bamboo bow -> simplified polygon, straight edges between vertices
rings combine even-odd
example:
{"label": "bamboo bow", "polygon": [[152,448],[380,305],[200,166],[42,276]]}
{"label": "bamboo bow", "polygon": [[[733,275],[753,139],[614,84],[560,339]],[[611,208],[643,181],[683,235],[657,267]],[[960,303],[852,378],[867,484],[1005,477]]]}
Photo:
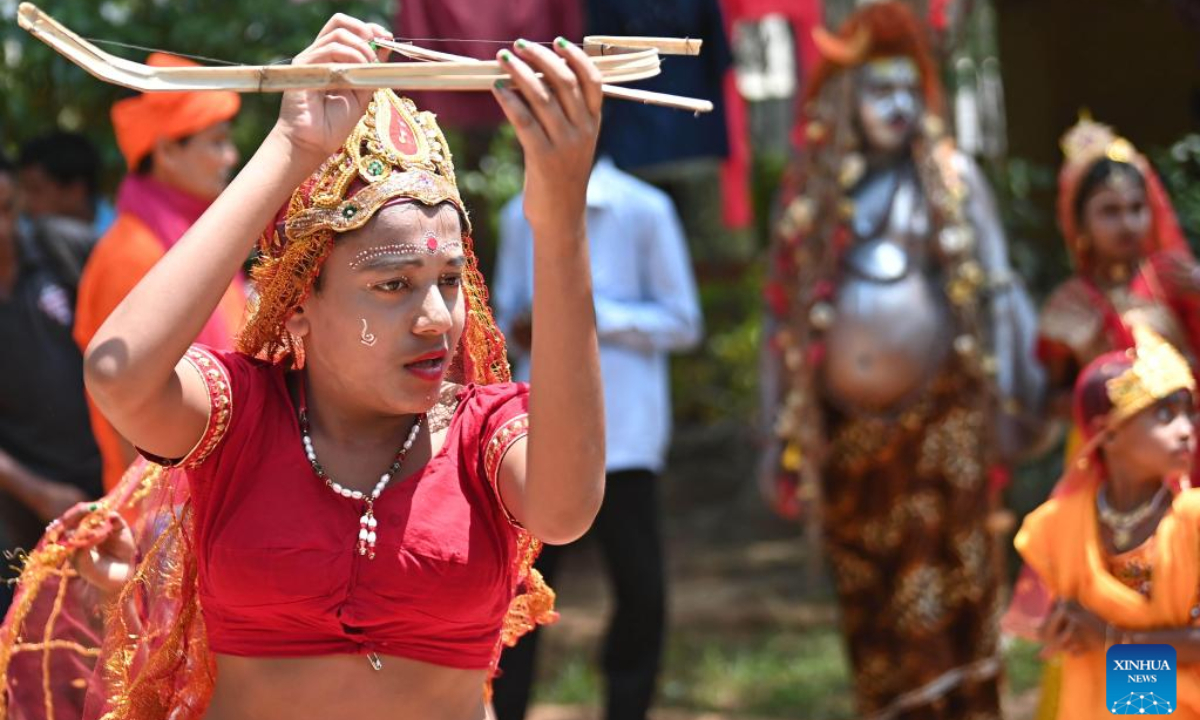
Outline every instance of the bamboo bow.
{"label": "bamboo bow", "polygon": [[[489,91],[497,80],[510,78],[497,61],[485,61],[428,50],[414,45],[381,39],[375,42],[421,62],[358,64],[274,65],[215,67],[154,67],[108,54],[53,19],[30,2],[20,4],[17,17],[20,26],[96,78],[142,92],[223,90],[241,92],[280,92],[292,90],[363,89]],[[660,74],[662,54],[699,55],[700,40],[641,37],[596,36],[584,38],[583,47],[603,76],[606,96],[698,112],[711,112],[712,102],[616,86],[621,83],[645,79]]]}

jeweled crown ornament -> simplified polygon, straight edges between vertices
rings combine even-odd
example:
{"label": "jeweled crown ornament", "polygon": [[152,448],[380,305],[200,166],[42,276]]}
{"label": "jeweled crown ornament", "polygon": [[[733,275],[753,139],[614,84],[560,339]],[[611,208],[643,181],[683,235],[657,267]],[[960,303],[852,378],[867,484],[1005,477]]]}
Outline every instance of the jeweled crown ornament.
{"label": "jeweled crown ornament", "polygon": [[1060,144],[1067,162],[1072,166],[1087,167],[1104,158],[1123,163],[1132,163],[1136,156],[1136,150],[1128,140],[1120,136],[1109,126],[1095,121],[1085,113],[1080,117],[1079,121],[1064,134]]}
{"label": "jeweled crown ornament", "polygon": [[[374,95],[366,113],[347,138],[340,152],[330,157],[316,173],[308,197],[307,207],[289,215],[284,229],[293,242],[323,228],[342,233],[363,226],[385,202],[393,198],[408,197],[430,206],[448,201],[457,207],[466,223],[467,214],[458,191],[451,153],[433,114],[418,110],[410,99],[399,97],[391,90],[378,90]],[[471,231],[468,224],[463,227],[465,235]]]}
{"label": "jeweled crown ornament", "polygon": [[1114,407],[1109,416],[1108,424],[1111,428],[1181,390],[1196,392],[1195,379],[1186,360],[1175,347],[1145,326],[1138,325],[1133,328],[1136,356],[1132,367],[1106,383],[1106,392]]}

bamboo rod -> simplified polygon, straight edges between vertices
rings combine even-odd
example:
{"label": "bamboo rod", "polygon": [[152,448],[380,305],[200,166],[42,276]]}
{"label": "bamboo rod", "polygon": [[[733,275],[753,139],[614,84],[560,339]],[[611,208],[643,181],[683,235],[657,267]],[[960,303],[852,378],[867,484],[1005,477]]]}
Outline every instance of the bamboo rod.
{"label": "bamboo rod", "polygon": [[[691,111],[697,113],[706,113],[713,111],[713,103],[707,101],[631,88],[626,88],[611,84],[603,84],[602,89],[605,96],[614,98]],[[397,52],[409,58],[434,62],[464,62],[472,60],[464,56],[432,50],[407,43],[401,43],[383,40],[376,40],[377,44]]]}
{"label": "bamboo rod", "polygon": [[606,48],[618,51],[632,49],[653,49],[660,54],[696,56],[700,54],[703,40],[687,38],[645,37],[635,36],[597,36],[585,36],[583,43],[585,47],[597,47],[603,52]]}

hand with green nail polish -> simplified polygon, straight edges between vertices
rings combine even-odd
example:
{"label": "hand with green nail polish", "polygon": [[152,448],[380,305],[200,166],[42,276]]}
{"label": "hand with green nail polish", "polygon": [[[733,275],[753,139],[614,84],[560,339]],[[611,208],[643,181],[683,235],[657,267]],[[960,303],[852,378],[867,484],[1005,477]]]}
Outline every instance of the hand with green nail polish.
{"label": "hand with green nail polish", "polygon": [[587,182],[590,175],[598,131],[602,94],[600,72],[583,50],[559,35],[549,47],[522,38],[515,41],[516,54],[502,49],[497,55],[508,78],[496,83],[497,97],[516,130],[524,151],[526,164],[525,201],[526,214],[537,235],[558,238],[574,238],[582,233]]}
{"label": "hand with green nail polish", "polygon": [[[371,98],[372,90],[292,91],[283,93],[276,133],[296,149],[295,157],[305,165],[315,167],[339,147],[361,117]],[[359,64],[379,63],[386,53],[375,40],[391,35],[384,27],[337,13],[327,23],[310,45],[292,60],[292,65],[316,65],[328,63]]]}

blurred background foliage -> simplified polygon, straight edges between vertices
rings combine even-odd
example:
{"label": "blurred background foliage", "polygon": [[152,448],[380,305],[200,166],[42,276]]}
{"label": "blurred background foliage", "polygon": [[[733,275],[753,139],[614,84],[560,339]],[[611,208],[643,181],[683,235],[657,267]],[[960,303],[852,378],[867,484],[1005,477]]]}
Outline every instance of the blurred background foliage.
{"label": "blurred background foliage", "polygon": [[[305,47],[334,12],[342,12],[390,26],[395,4],[388,0],[334,0],[251,2],[238,0],[38,0],[38,7],[81,36],[97,42],[102,50],[130,60],[144,61],[148,50],[121,46],[170,50],[176,54],[201,56],[203,64],[264,64],[286,62]],[[102,151],[106,169],[103,187],[113,189],[123,167],[113,139],[109,111],[113,101],[130,95],[131,91],[96,80],[19,27],[16,21],[18,0],[0,0],[0,48],[3,54],[0,76],[5,101],[0,107],[0,136],[5,150],[11,153],[20,142],[58,127],[87,134]],[[252,151],[273,124],[278,109],[279,95],[243,94],[243,108],[235,125],[235,139],[244,156]]]}

